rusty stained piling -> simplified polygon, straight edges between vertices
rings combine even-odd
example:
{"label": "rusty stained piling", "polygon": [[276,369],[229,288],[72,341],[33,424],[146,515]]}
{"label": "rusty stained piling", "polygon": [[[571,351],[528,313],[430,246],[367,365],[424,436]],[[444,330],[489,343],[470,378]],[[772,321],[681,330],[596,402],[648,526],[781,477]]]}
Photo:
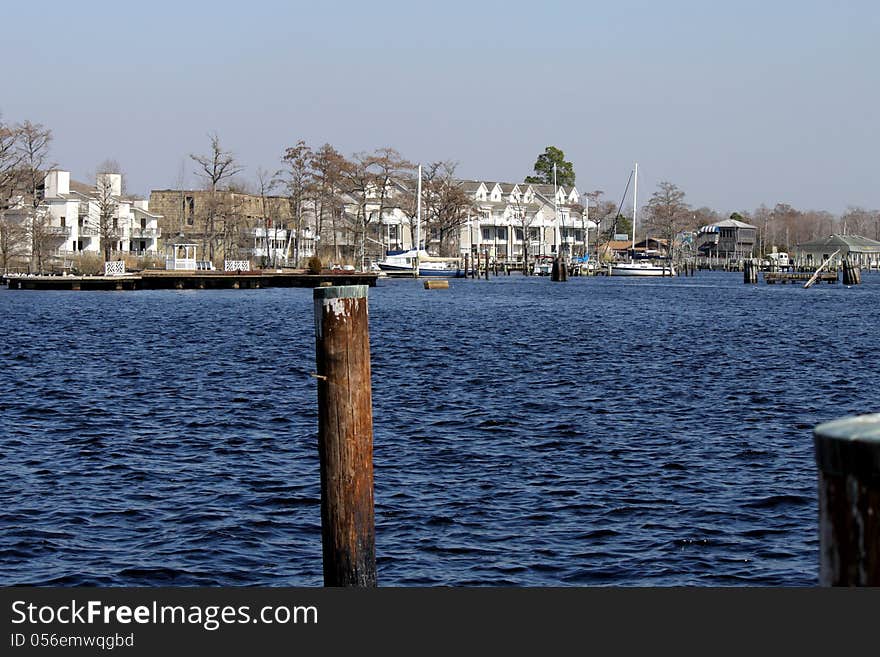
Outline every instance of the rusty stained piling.
{"label": "rusty stained piling", "polygon": [[848,417],[818,425],[814,430],[814,441],[818,472],[820,555],[820,586],[880,586],[880,414]]}
{"label": "rusty stained piling", "polygon": [[368,320],[367,285],[315,288],[314,302],[318,391],[318,443],[321,477],[321,506],[324,586],[373,587],[377,584],[376,570],[372,448],[373,438],[371,394],[371,374]]}
{"label": "rusty stained piling", "polygon": [[551,281],[558,282],[567,282],[568,278],[568,270],[566,260],[557,254],[552,263],[551,272]]}

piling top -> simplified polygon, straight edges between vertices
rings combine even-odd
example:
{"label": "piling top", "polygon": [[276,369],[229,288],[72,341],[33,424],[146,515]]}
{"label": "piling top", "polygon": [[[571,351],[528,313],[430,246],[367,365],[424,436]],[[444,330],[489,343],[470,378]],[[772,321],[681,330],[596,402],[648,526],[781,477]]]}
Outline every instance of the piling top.
{"label": "piling top", "polygon": [[821,424],[815,427],[814,431],[817,465],[823,473],[834,476],[841,476],[852,474],[861,477],[880,478],[880,413],[857,416],[852,416]]}
{"label": "piling top", "polygon": [[314,288],[314,294],[313,298],[317,300],[341,298],[366,298],[368,295],[368,285],[351,285],[349,286],[340,286],[322,287]]}

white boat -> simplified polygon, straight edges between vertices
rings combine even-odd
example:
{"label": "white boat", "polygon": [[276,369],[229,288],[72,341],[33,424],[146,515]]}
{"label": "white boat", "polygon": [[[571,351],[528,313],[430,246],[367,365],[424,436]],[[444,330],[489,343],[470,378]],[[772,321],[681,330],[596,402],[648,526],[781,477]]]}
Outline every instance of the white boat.
{"label": "white boat", "polygon": [[[379,269],[389,276],[413,276],[417,265],[419,276],[465,277],[459,258],[449,258],[430,256],[424,248],[413,248],[408,250],[398,251],[386,251],[385,259],[376,263]],[[417,205],[414,241],[415,246],[421,247],[422,243],[420,238],[421,210],[421,187],[422,169],[419,163],[418,168]]]}
{"label": "white boat", "polygon": [[666,265],[649,262],[644,262],[635,261],[627,263],[619,263],[611,265],[611,276],[674,276],[675,272],[672,265]]}
{"label": "white boat", "polygon": [[[675,276],[675,271],[671,263],[659,263],[648,260],[638,261],[632,258],[629,262],[611,264],[609,271],[611,276]],[[633,183],[634,181],[633,202],[632,237],[631,254],[635,254],[635,240],[637,209],[637,190],[638,164],[636,163],[634,169]]]}
{"label": "white boat", "polygon": [[[431,256],[423,249],[418,252],[418,272],[420,276],[463,277],[464,273],[459,260],[455,258],[441,258]],[[377,263],[378,267],[387,274],[412,275],[414,270],[417,253],[415,249],[404,251],[392,251],[388,252],[385,259]]]}
{"label": "white boat", "polygon": [[549,256],[536,256],[533,269],[535,275],[542,276],[550,276],[552,272],[553,258]]}

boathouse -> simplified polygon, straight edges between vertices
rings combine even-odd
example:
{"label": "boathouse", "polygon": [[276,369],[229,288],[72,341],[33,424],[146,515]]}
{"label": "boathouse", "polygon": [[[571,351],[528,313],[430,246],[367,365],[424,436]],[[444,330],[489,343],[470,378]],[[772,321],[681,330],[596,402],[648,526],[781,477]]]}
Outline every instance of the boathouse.
{"label": "boathouse", "polygon": [[755,247],[757,231],[756,227],[735,219],[728,219],[723,221],[704,226],[697,231],[695,243],[696,249],[701,256],[725,259],[741,260],[752,256]]}
{"label": "boathouse", "polygon": [[839,264],[845,259],[858,266],[874,269],[880,267],[880,241],[856,235],[849,235],[833,234],[827,237],[799,244],[795,248],[796,261],[811,266],[817,266],[826,260],[832,259],[832,264]]}

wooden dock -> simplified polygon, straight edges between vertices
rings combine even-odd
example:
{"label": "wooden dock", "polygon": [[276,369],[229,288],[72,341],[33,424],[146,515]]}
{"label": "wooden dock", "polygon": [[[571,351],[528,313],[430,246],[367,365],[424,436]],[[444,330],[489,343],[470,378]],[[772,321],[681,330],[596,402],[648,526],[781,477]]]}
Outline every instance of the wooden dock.
{"label": "wooden dock", "polygon": [[[815,274],[811,272],[764,272],[763,275],[765,283],[770,284],[807,283]],[[835,270],[830,272],[823,272],[818,275],[817,282],[838,283],[838,274]]]}
{"label": "wooden dock", "polygon": [[115,276],[24,276],[6,275],[1,282],[13,290],[113,290],[198,289],[255,289],[273,287],[292,287],[313,288],[331,285],[365,285],[375,287],[378,275],[374,273],[329,273],[313,274],[294,272],[261,271],[245,272],[233,272],[145,270],[137,273]]}

